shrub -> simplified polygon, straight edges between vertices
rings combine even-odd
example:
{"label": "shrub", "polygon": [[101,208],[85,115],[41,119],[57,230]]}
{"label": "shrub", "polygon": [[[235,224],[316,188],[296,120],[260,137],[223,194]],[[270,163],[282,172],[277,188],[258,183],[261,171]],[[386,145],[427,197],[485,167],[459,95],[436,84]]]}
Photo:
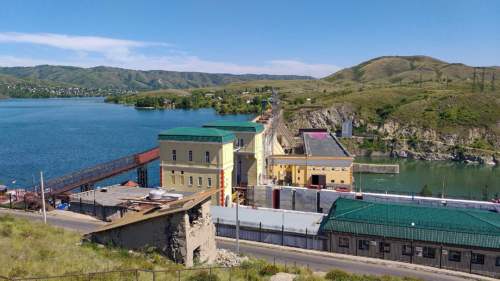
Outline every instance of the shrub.
{"label": "shrub", "polygon": [[220,279],[217,275],[213,274],[211,274],[207,271],[203,270],[204,271],[200,271],[189,277],[189,281],[219,281]]}
{"label": "shrub", "polygon": [[339,270],[335,269],[335,270],[330,271],[325,275],[325,279],[333,281],[350,281],[352,280],[351,275],[346,272]]}
{"label": "shrub", "polygon": [[259,272],[260,274],[265,276],[268,275],[273,275],[279,272],[279,271],[278,267],[274,265],[268,264],[261,268],[260,272]]}

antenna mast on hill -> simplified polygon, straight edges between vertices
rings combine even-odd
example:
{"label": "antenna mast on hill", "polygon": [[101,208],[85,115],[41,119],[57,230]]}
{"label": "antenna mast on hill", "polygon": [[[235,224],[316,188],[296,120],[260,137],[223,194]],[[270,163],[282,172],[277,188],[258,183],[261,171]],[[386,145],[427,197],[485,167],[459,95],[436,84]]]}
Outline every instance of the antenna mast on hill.
{"label": "antenna mast on hill", "polygon": [[495,91],[495,72],[493,72],[492,75],[491,86],[491,90],[494,91]]}
{"label": "antenna mast on hill", "polygon": [[472,90],[474,92],[475,92],[476,86],[476,68],[474,67],[473,79]]}

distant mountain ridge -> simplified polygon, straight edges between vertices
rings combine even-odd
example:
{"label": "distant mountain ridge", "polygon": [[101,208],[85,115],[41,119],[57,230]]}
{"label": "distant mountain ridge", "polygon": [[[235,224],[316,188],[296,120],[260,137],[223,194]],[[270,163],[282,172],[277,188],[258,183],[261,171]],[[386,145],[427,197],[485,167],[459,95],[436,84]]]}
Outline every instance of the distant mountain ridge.
{"label": "distant mountain ridge", "polygon": [[474,67],[459,63],[448,63],[438,59],[426,56],[384,56],[372,59],[352,67],[343,69],[322,79],[330,82],[343,81],[349,81],[362,83],[379,82],[395,83],[404,82],[415,82],[421,79],[425,81],[434,80],[441,80],[460,81],[473,79],[474,75],[474,70],[476,70],[476,79],[479,79],[484,68],[490,77],[494,72],[497,77],[500,75],[500,67],[496,66],[485,67]]}
{"label": "distant mountain ridge", "polygon": [[88,88],[110,88],[128,90],[151,90],[172,88],[177,89],[218,86],[236,82],[242,82],[256,80],[306,80],[315,79],[309,76],[287,75],[249,74],[225,74],[194,72],[184,72],[157,70],[144,71],[102,66],[87,68],[68,66],[41,65],[32,67],[0,67],[0,74],[7,75],[15,78],[24,79],[28,79],[32,81],[41,80],[73,85]]}

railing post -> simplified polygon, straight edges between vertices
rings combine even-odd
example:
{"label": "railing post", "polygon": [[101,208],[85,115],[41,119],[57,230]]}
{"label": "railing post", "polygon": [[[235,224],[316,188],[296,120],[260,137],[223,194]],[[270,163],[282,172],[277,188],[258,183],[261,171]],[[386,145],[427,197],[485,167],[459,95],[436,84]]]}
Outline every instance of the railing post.
{"label": "railing post", "polygon": [[308,230],[306,227],[305,232],[305,241],[306,243],[305,248],[308,249]]}
{"label": "railing post", "polygon": [[9,193],[9,206],[11,210],[12,208],[12,195],[13,194]]}
{"label": "railing post", "polygon": [[153,281],[156,281],[156,270],[155,272],[153,269],[152,274]]}
{"label": "railing post", "polygon": [[135,271],[135,281],[138,281],[139,279],[139,272],[137,268]]}
{"label": "railing post", "polygon": [[216,236],[219,236],[219,229],[220,225],[219,227],[220,224],[219,219],[220,219],[218,216],[216,226]]}
{"label": "railing post", "polygon": [[262,242],[262,236],[261,238],[262,234],[262,224],[263,223],[259,222],[259,242]]}
{"label": "railing post", "polygon": [[284,245],[284,226],[282,223],[281,239],[282,237],[281,241],[282,239],[281,243],[283,247]]}
{"label": "railing post", "polygon": [[26,194],[23,195],[24,206],[24,210],[27,211],[27,205],[26,198]]}
{"label": "railing post", "polygon": [[179,270],[177,271],[178,275],[178,281],[182,280],[181,279],[181,271]]}

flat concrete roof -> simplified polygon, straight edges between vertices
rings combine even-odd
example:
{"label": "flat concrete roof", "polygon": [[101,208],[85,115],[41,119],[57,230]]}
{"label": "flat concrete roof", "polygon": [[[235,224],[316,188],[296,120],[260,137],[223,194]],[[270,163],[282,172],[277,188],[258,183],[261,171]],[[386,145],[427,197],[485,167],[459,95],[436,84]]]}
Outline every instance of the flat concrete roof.
{"label": "flat concrete roof", "polygon": [[270,160],[271,164],[276,165],[291,165],[308,166],[331,167],[343,167],[347,168],[351,166],[353,160],[345,160],[341,159],[337,160],[325,159],[307,159],[306,157],[298,158],[273,156]]}
{"label": "flat concrete roof", "polygon": [[[244,206],[239,206],[239,214],[240,226],[259,228],[259,224],[261,223],[263,229],[281,231],[284,224],[284,231],[287,232],[300,233],[305,234],[307,229],[307,234],[317,234],[321,223],[323,219],[326,215],[321,213],[303,212],[278,209],[262,208],[255,208]],[[220,223],[231,225],[235,225],[236,219],[236,207],[229,207],[213,206],[212,204],[211,209],[212,218],[214,223],[217,223],[218,219]]]}
{"label": "flat concrete roof", "polygon": [[[71,196],[71,201],[76,202],[80,201],[80,197],[83,203],[93,203],[95,197],[96,204],[104,206],[116,206],[129,200],[133,199],[137,200],[144,199],[148,196],[150,191],[158,189],[156,188],[152,188],[132,187],[117,185],[105,187],[99,189],[73,194]],[[185,196],[193,194],[193,192],[180,192],[174,191],[171,193],[176,193],[185,195]]]}
{"label": "flat concrete roof", "polygon": [[345,157],[350,157],[350,155],[347,151],[334,136],[329,133],[325,132],[303,132],[304,146],[305,153],[309,156],[322,156]]}

